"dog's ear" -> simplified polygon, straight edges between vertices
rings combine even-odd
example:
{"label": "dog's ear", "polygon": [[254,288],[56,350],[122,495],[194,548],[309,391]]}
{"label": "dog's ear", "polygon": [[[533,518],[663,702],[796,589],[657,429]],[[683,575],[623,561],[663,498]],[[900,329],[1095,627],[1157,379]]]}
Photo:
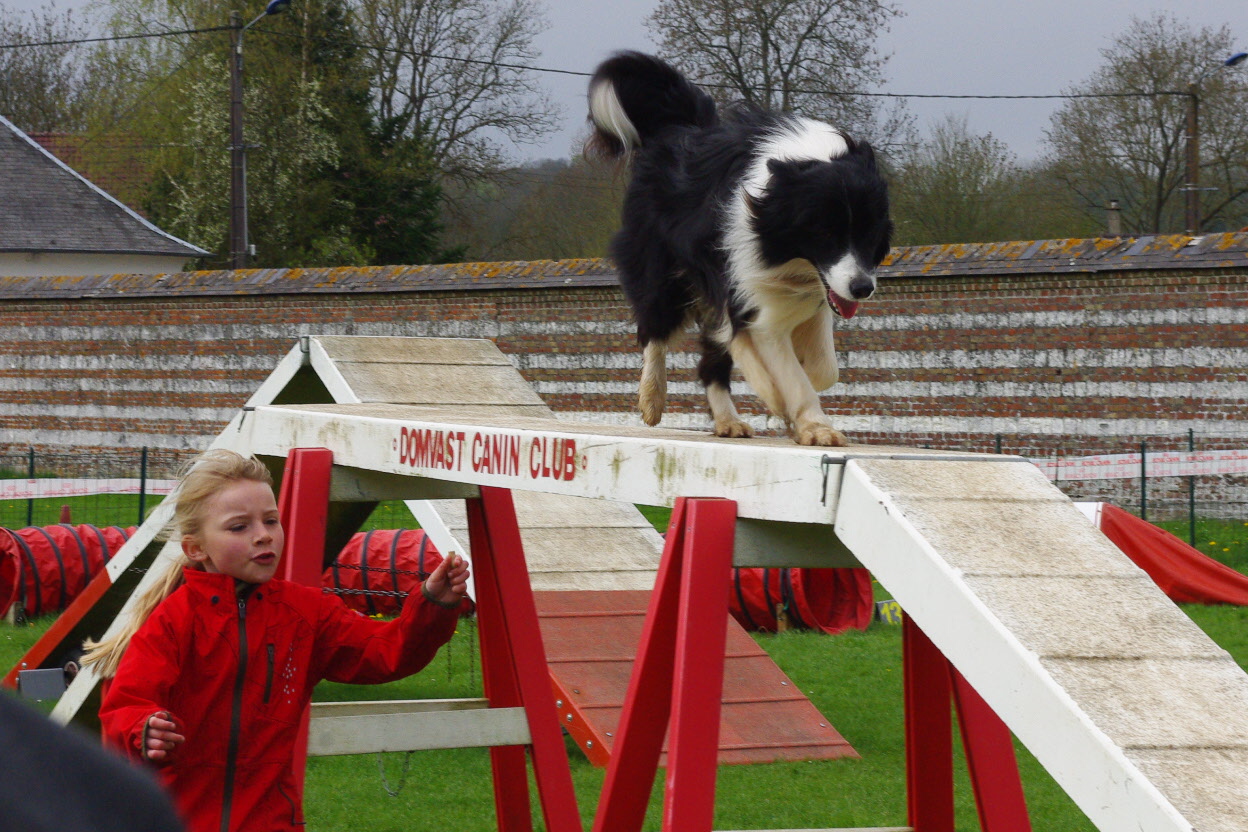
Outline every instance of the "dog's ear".
{"label": "dog's ear", "polygon": [[778,177],[803,173],[822,163],[816,159],[790,160],[789,159],[768,159],[767,167],[771,176]]}
{"label": "dog's ear", "polygon": [[856,144],[850,151],[860,157],[866,170],[873,172],[877,172],[877,167],[875,153],[873,148],[867,141],[863,141]]}

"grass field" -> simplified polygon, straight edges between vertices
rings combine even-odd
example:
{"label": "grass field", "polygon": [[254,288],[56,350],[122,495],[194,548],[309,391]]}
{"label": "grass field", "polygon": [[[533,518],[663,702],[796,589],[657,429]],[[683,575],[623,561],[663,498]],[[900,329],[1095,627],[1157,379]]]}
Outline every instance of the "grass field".
{"label": "grass field", "polygon": [[[900,825],[905,823],[905,800],[899,627],[876,623],[866,632],[830,637],[800,631],[754,637],[862,755],[858,760],[721,767],[719,772],[715,829],[792,829]],[[440,830],[483,832],[495,829],[488,752],[483,748],[406,754],[311,759],[308,765],[305,807],[310,829],[326,832],[413,832]],[[447,649],[421,674],[391,685],[368,687],[322,684],[316,694],[320,700],[463,697],[480,695],[480,667],[475,652],[475,627],[466,621]],[[1020,749],[1020,762],[1034,829],[1079,832],[1093,827],[1025,750]],[[1248,608],[1184,606],[1185,611],[1243,666],[1248,669]],[[1200,549],[1235,568],[1248,572],[1248,523],[1202,523]],[[573,746],[568,747],[580,809],[589,827],[605,773],[590,766]],[[10,667],[52,622],[47,617],[23,629],[0,624],[0,667]],[[963,765],[958,764],[957,829],[979,829]],[[653,794],[645,829],[660,829],[661,793]],[[665,510],[645,510],[659,526],[665,521]],[[383,787],[383,773],[392,788],[405,781],[396,798]]]}

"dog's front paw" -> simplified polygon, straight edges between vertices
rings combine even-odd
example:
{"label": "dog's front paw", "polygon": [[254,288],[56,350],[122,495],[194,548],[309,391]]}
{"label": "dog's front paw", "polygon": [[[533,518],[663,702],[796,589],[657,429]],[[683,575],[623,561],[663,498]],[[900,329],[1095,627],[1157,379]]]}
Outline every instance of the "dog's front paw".
{"label": "dog's front paw", "polygon": [[804,445],[834,447],[846,447],[849,443],[844,434],[829,425],[815,422],[809,422],[798,426],[793,432],[793,438],[799,444]]}
{"label": "dog's front paw", "polygon": [[732,438],[749,438],[753,436],[753,429],[746,423],[738,419],[724,419],[715,421],[713,429],[714,435],[721,437]]}

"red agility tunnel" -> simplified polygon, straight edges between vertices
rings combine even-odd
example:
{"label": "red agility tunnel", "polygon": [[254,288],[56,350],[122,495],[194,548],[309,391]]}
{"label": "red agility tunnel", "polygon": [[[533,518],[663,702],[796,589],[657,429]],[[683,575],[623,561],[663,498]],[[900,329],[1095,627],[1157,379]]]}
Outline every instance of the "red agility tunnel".
{"label": "red agility tunnel", "polygon": [[134,530],[111,527],[100,528],[90,524],[60,525],[19,529],[0,529],[0,614],[6,613],[11,605],[18,604],[25,616],[29,618],[63,610],[83,591],[93,578],[122,546]]}
{"label": "red agility tunnel", "polygon": [[836,634],[851,628],[866,630],[872,619],[874,604],[870,572],[861,568],[734,568],[730,612],[746,630],[773,632],[778,629],[778,616],[783,611],[790,627],[801,629],[817,629],[829,634]]}
{"label": "red agility tunnel", "polygon": [[1079,507],[1108,538],[1140,567],[1145,570],[1159,587],[1176,603],[1222,604],[1248,606],[1248,576],[1206,555],[1170,533],[1109,503],[1078,503]]}
{"label": "red agility tunnel", "polygon": [[[340,594],[349,607],[369,615],[392,615],[398,613],[407,594],[419,591],[420,584],[442,562],[443,557],[422,530],[398,529],[356,533],[322,576],[322,586]],[[460,611],[462,615],[470,615],[474,609],[473,601],[465,598]]]}

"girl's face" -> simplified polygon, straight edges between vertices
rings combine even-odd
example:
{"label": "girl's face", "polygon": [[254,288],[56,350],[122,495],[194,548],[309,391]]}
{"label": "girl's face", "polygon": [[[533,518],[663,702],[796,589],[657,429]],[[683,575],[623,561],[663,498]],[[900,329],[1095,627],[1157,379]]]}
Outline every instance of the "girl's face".
{"label": "girl's face", "polygon": [[182,541],[184,552],[191,560],[201,563],[207,572],[225,574],[247,583],[260,584],[274,577],[284,547],[284,532],[278,518],[278,511],[271,487],[260,481],[238,480],[229,483],[206,500],[202,507],[202,524],[198,536],[185,535]]}

